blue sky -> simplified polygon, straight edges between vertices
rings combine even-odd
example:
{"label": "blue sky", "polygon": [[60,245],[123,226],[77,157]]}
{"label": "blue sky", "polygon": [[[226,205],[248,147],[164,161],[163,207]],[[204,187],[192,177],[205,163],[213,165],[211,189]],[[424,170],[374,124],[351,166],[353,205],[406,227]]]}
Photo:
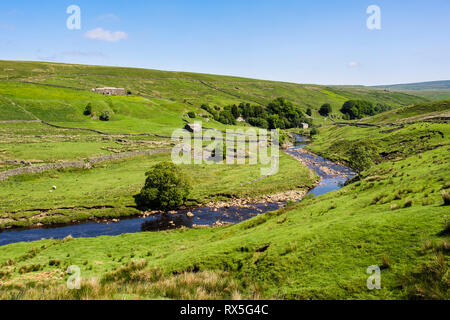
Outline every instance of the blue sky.
{"label": "blue sky", "polygon": [[[450,79],[450,0],[419,0],[369,0],[316,1],[286,0],[214,0],[118,1],[50,0],[32,1],[17,0],[0,2],[0,60],[32,60],[133,67],[230,75],[303,83],[332,84],[354,84],[373,85]],[[81,9],[81,30],[68,30],[66,26],[67,15],[66,10],[69,5],[78,5]],[[381,9],[381,30],[369,30],[365,24],[369,15],[365,12],[369,5],[378,5]]]}

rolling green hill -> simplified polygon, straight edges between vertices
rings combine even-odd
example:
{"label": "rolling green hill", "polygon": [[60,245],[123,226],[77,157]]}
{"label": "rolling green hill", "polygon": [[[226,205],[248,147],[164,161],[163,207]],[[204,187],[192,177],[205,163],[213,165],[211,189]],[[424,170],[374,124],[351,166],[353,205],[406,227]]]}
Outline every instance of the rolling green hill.
{"label": "rolling green hill", "polygon": [[397,90],[450,90],[450,80],[445,80],[447,81],[436,81],[426,82],[416,83],[400,84],[390,85],[374,86],[374,88],[385,88]]}
{"label": "rolling green hill", "polygon": [[[188,229],[85,239],[43,240],[30,243],[18,243],[0,247],[0,299],[412,299],[448,299],[448,259],[449,249],[448,194],[450,186],[450,128],[448,123],[424,122],[430,118],[449,116],[449,101],[434,101],[411,94],[359,87],[305,85],[201,74],[138,69],[31,62],[0,61],[0,171],[24,167],[30,164],[52,164],[64,161],[85,161],[91,157],[167,148],[173,145],[169,139],[143,133],[166,135],[184,126],[183,115],[189,111],[204,112],[199,106],[204,103],[221,106],[243,102],[266,104],[281,95],[304,109],[314,108],[313,118],[320,127],[308,150],[346,164],[349,152],[359,140],[370,139],[378,148],[381,159],[341,189],[318,197],[308,196],[299,203],[288,203],[286,208],[261,215],[237,225],[214,228]],[[40,173],[18,175],[0,182],[0,228],[60,223],[98,218],[113,218],[139,214],[131,198],[143,185],[146,170],[154,164],[169,158],[168,152],[103,162],[84,168],[55,169]],[[279,174],[251,183],[246,183],[260,176],[260,165],[183,165],[183,169],[191,175],[195,184],[190,200],[200,203],[231,197],[250,197],[311,188],[317,178],[309,169],[290,156],[281,153]],[[360,99],[393,106],[391,111],[358,121],[335,123],[318,116],[317,111],[323,103],[330,103],[336,115],[342,104],[349,99]],[[82,267],[82,290],[66,290],[67,268],[72,265]],[[132,96],[108,97],[90,92],[91,88],[105,86],[123,87],[132,92]],[[381,266],[382,290],[368,290],[367,285],[367,267]],[[89,102],[95,114],[108,110],[112,114],[109,122],[82,113]],[[206,126],[223,130],[230,127],[211,120]],[[65,128],[50,126],[36,120],[42,120]],[[358,123],[373,124],[369,127],[356,127]]]}
{"label": "rolling green hill", "polygon": [[[388,104],[394,107],[404,106],[427,101],[427,99],[412,95],[362,87],[323,86],[277,82],[225,76],[179,72],[170,72],[154,70],[61,64],[52,63],[0,61],[0,79],[10,81],[7,85],[11,85],[11,81],[21,87],[21,91],[28,91],[32,92],[38,90],[29,83],[36,83],[43,96],[48,88],[50,96],[60,95],[60,97],[66,95],[65,103],[77,108],[81,109],[83,103],[95,98],[95,94],[86,92],[93,88],[109,86],[125,88],[143,99],[133,102],[145,104],[149,101],[164,101],[181,109],[195,109],[205,103],[222,106],[229,104],[244,102],[266,104],[278,97],[284,97],[305,110],[309,107],[317,111],[323,103],[330,103],[336,113],[345,101],[352,99],[361,99],[379,103]],[[70,95],[79,96],[81,101],[72,103]],[[96,100],[104,100],[103,104],[107,104],[109,100],[98,96]],[[0,94],[4,95],[9,88],[5,88]],[[110,98],[120,104],[121,99]],[[58,118],[55,114],[57,120],[65,121],[65,118]],[[78,116],[72,120],[77,121]],[[43,114],[48,114],[44,109]]]}
{"label": "rolling green hill", "polygon": [[430,100],[435,100],[450,99],[450,80],[445,81],[437,81],[417,83],[404,84],[377,86],[371,88],[388,89],[392,91],[397,92],[419,96],[426,98]]}

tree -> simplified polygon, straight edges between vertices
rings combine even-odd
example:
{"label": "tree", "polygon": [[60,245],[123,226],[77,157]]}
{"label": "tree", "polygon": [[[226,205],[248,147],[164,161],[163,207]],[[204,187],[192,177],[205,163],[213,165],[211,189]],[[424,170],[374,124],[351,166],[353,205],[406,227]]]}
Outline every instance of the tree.
{"label": "tree", "polygon": [[371,102],[360,100],[350,100],[346,102],[345,102],[343,106],[340,111],[345,115],[347,114],[348,116],[351,120],[364,118],[362,117],[367,116],[372,116],[376,114],[375,108]]}
{"label": "tree", "polygon": [[88,103],[85,108],[84,113],[85,116],[89,116],[92,115],[92,108],[91,103]]}
{"label": "tree", "polygon": [[328,117],[331,112],[332,112],[332,108],[330,104],[327,103],[322,105],[319,111],[320,112],[318,113],[324,117]]}
{"label": "tree", "polygon": [[253,126],[265,129],[268,129],[269,127],[268,121],[266,119],[262,118],[249,118],[248,121],[249,124]]}
{"label": "tree", "polygon": [[137,207],[143,210],[154,209],[160,209],[164,210],[177,208],[185,203],[189,194],[192,189],[190,180],[188,176],[184,174],[180,168],[171,162],[165,161],[154,166],[146,174],[146,179],[145,184],[140,193],[134,196]]}
{"label": "tree", "polygon": [[240,116],[240,112],[238,106],[234,105],[233,104],[231,111],[235,119],[239,118]]}
{"label": "tree", "polygon": [[221,111],[219,117],[218,121],[224,124],[229,125],[234,125],[236,124],[236,120],[231,112],[232,111],[227,110],[223,110],[225,111]]}
{"label": "tree", "polygon": [[307,115],[311,117],[312,115],[312,109],[310,108],[308,108],[306,112]]}
{"label": "tree", "polygon": [[349,166],[353,169],[359,174],[363,171],[371,167],[379,158],[379,151],[377,145],[373,141],[365,139],[367,140],[362,140],[355,143],[352,146],[347,152],[349,159]]}

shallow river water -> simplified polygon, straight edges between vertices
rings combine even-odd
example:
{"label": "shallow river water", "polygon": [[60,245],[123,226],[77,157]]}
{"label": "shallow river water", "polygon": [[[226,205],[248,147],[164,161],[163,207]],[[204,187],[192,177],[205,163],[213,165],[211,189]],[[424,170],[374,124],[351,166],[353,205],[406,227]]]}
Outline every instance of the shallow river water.
{"label": "shallow river water", "polygon": [[[159,214],[144,218],[143,217],[124,219],[116,223],[106,222],[92,222],[66,226],[5,231],[0,233],[0,246],[12,243],[34,241],[44,239],[62,239],[70,235],[75,238],[86,238],[102,236],[114,236],[145,231],[158,231],[178,228],[184,226],[190,228],[197,226],[212,226],[216,224],[239,223],[261,214],[281,208],[286,203],[258,203],[246,207],[212,208],[204,207],[195,209],[179,211],[175,214]],[[340,189],[345,182],[355,175],[351,170],[321,157],[310,153],[303,149],[306,144],[306,140],[298,135],[296,145],[286,150],[287,153],[299,159],[322,178],[321,183],[309,192],[316,196]],[[188,211],[194,213],[194,218],[187,218]]]}

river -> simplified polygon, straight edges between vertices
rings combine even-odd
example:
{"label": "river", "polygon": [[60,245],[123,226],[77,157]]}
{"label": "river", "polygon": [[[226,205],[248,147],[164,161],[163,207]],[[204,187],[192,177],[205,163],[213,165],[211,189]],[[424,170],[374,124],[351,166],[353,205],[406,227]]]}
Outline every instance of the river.
{"label": "river", "polygon": [[[0,246],[20,242],[27,242],[45,239],[62,239],[69,236],[76,238],[88,238],[102,236],[116,236],[129,233],[136,233],[144,231],[159,231],[185,227],[192,228],[198,226],[208,226],[240,223],[261,214],[279,209],[286,204],[285,203],[263,203],[253,204],[245,207],[213,208],[204,207],[193,210],[185,210],[179,211],[175,214],[161,214],[143,218],[142,217],[125,219],[115,223],[107,222],[92,222],[56,227],[45,227],[23,230],[8,230],[0,233]],[[317,196],[340,189],[346,181],[355,175],[351,170],[321,157],[310,153],[303,148],[308,144],[305,138],[297,135],[297,143],[292,147],[284,151],[301,161],[312,170],[321,177],[321,182],[309,193]],[[187,212],[193,212],[194,218],[188,218]]]}

